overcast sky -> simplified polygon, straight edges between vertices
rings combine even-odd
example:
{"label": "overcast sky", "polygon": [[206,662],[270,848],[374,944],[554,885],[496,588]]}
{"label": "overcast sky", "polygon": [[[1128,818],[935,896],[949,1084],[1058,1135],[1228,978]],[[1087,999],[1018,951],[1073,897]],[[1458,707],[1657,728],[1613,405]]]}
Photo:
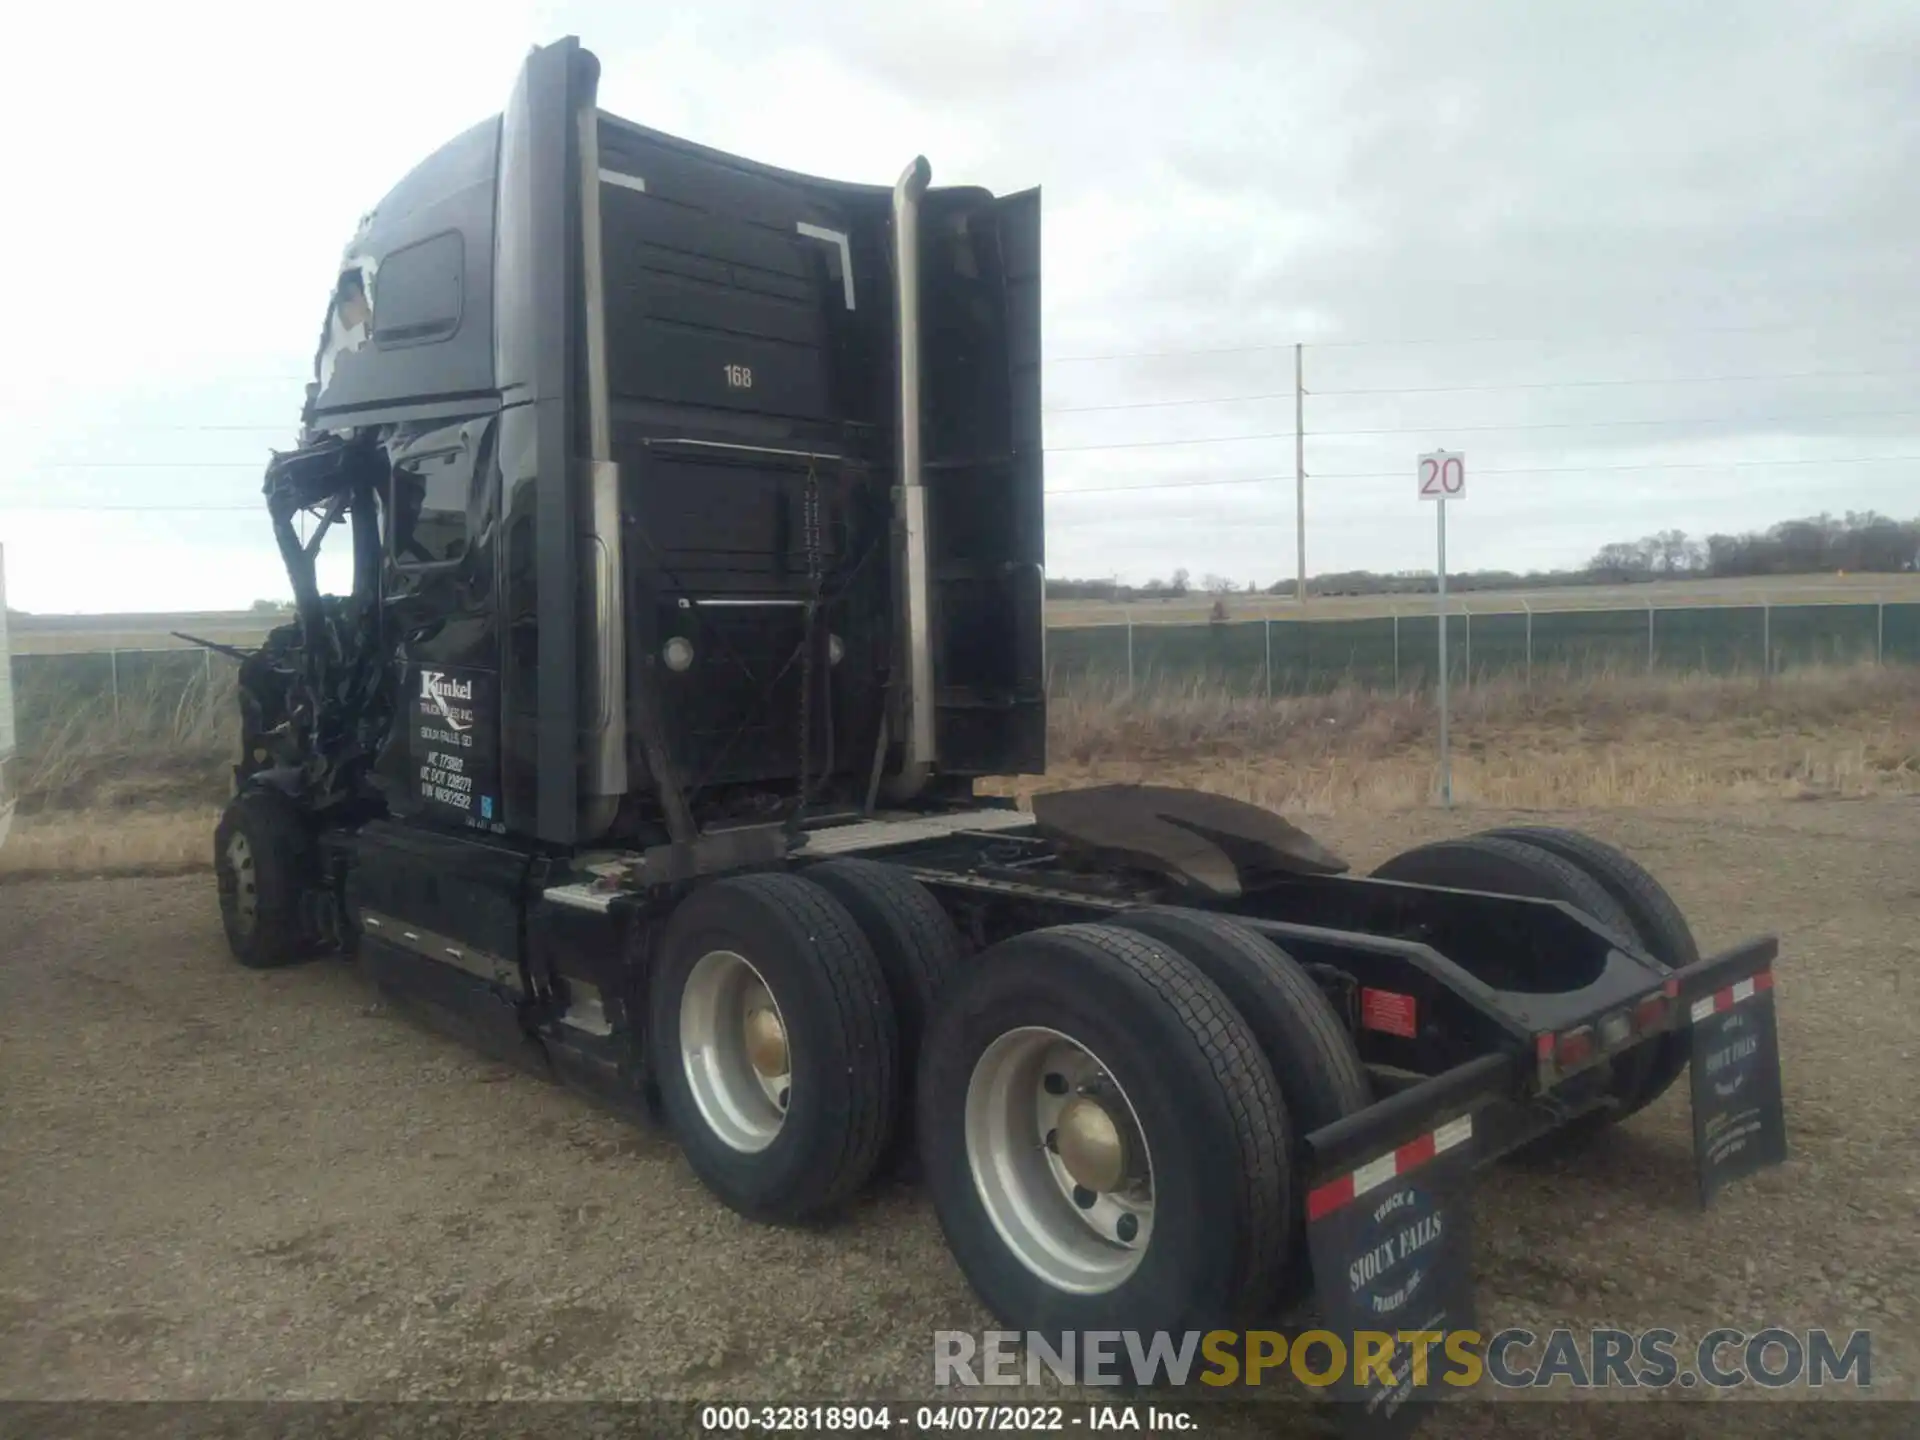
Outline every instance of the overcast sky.
{"label": "overcast sky", "polygon": [[0,527],[12,606],[36,611],[231,608],[286,590],[258,497],[267,447],[290,442],[333,268],[355,222],[414,161],[503,102],[527,47],[574,32],[603,59],[602,104],[636,121],[803,172],[886,184],[920,151],[940,182],[1043,189],[1050,573],[1144,579],[1180,568],[1266,584],[1294,573],[1292,341],[1307,348],[1308,570],[1431,568],[1432,514],[1414,498],[1414,456],[1441,445],[1466,452],[1471,493],[1449,524],[1452,568],[1577,566],[1604,543],[1665,529],[1738,531],[1825,509],[1920,515],[1920,12],[1910,0],[1791,5],[1780,0],[1565,0],[1015,3],[1011,0],[705,0],[696,7],[387,0],[376,15],[189,0],[101,17],[79,7],[32,7],[10,21],[12,69],[0,99],[12,204],[3,234],[9,342],[0,361]]}

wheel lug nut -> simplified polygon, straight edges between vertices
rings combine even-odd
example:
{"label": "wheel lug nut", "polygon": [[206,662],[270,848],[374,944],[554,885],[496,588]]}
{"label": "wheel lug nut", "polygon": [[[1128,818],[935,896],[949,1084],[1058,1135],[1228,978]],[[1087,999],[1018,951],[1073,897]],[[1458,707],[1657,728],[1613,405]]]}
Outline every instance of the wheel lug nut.
{"label": "wheel lug nut", "polygon": [[1131,1214],[1124,1214],[1117,1223],[1116,1232],[1118,1237],[1122,1242],[1130,1243],[1137,1237],[1139,1226],[1137,1218]]}
{"label": "wheel lug nut", "polygon": [[1098,1197],[1095,1192],[1084,1186],[1075,1185],[1073,1192],[1073,1201],[1081,1209],[1089,1209],[1095,1204]]}

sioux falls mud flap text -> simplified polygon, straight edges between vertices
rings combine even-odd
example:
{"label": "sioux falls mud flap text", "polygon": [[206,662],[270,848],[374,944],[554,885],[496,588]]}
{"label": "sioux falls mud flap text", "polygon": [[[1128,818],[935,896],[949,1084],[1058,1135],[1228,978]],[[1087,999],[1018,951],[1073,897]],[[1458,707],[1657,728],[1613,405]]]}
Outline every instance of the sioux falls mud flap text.
{"label": "sioux falls mud flap text", "polygon": [[1743,978],[1691,998],[1691,1089],[1695,1156],[1701,1202],[1704,1208],[1725,1186],[1785,1159],[1786,1142],[1783,1091],[1770,965]]}
{"label": "sioux falls mud flap text", "polygon": [[1371,1339],[1367,1354],[1348,1355],[1331,1390],[1349,1432],[1373,1438],[1410,1434],[1440,1389],[1438,1361],[1450,1341],[1474,1330],[1470,1196],[1475,1155],[1473,1109],[1448,1114],[1401,1143],[1355,1157],[1348,1146],[1319,1167],[1308,1205],[1310,1255],[1324,1325],[1331,1334]]}

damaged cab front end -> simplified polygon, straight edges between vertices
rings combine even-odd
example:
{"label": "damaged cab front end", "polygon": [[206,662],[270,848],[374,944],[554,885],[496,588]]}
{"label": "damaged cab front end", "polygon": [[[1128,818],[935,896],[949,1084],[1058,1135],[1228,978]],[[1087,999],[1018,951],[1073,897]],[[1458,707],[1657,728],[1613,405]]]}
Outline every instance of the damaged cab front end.
{"label": "damaged cab front end", "polygon": [[[290,795],[312,810],[328,809],[361,792],[370,766],[391,725],[390,687],[385,683],[379,593],[381,555],[380,496],[388,468],[383,451],[368,437],[321,434],[296,450],[276,455],[268,468],[265,490],[270,519],[295,598],[295,621],[272,632],[261,649],[243,661],[239,674],[242,720],[242,758],[235,771],[238,787],[264,783]],[[350,528],[355,580],[348,595],[322,594],[315,560],[335,525]]]}

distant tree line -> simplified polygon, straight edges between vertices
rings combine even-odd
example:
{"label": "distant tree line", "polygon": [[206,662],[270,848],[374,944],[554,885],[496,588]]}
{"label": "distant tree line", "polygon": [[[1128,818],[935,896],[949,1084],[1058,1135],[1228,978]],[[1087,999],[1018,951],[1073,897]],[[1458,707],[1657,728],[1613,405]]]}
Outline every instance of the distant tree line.
{"label": "distant tree line", "polygon": [[1660,578],[1772,576],[1838,572],[1887,573],[1913,570],[1920,555],[1920,521],[1901,521],[1870,512],[1848,512],[1843,518],[1828,514],[1782,522],[1765,531],[1735,535],[1715,534],[1698,541],[1677,530],[1604,547],[1590,563],[1586,572],[1603,584]]}
{"label": "distant tree line", "polygon": [[[1582,569],[1520,572],[1488,570],[1448,574],[1449,588],[1463,592],[1627,584],[1664,580],[1840,573],[1888,573],[1914,570],[1920,562],[1920,520],[1900,521],[1869,511],[1789,520],[1761,532],[1696,538],[1674,528],[1638,540],[1607,544]],[[1179,568],[1168,579],[1127,586],[1111,579],[1048,579],[1047,598],[1128,602],[1257,592],[1257,586],[1210,574],[1195,583],[1187,570]],[[1312,576],[1309,595],[1426,594],[1436,589],[1433,573],[1352,571]],[[1293,597],[1298,590],[1291,578],[1266,587],[1265,594]]]}

